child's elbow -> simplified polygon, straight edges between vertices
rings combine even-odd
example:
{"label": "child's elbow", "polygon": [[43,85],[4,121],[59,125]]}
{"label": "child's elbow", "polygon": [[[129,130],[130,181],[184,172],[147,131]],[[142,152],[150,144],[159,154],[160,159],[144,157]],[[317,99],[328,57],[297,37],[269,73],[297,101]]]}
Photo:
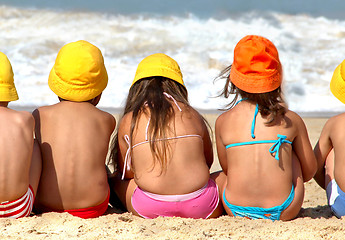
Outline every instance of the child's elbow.
{"label": "child's elbow", "polygon": [[314,161],[313,161],[309,164],[308,169],[308,170],[303,172],[303,178],[304,182],[307,182],[312,179],[315,175],[317,171],[317,164],[316,160]]}

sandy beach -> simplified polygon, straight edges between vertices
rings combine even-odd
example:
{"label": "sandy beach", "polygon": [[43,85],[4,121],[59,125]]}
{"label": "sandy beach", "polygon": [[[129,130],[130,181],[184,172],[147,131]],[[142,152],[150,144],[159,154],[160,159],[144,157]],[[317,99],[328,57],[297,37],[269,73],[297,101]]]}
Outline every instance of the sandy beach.
{"label": "sandy beach", "polygon": [[[305,184],[306,192],[303,206],[297,218],[289,222],[264,220],[252,220],[223,216],[216,219],[202,220],[175,218],[159,218],[152,220],[143,219],[114,207],[109,206],[107,213],[103,216],[95,219],[81,219],[65,213],[47,213],[40,215],[36,215],[20,219],[0,219],[0,239],[7,239],[123,239],[343,239],[345,230],[344,219],[337,219],[328,208],[325,192],[313,180]],[[317,141],[321,130],[327,118],[304,118],[313,147]],[[217,114],[208,113],[204,115],[213,128]],[[211,171],[219,170],[219,164],[216,157]]]}

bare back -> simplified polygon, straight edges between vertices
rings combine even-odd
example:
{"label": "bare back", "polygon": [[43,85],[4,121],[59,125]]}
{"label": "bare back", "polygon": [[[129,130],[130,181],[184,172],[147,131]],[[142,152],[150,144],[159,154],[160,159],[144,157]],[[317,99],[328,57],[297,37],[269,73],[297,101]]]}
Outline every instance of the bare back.
{"label": "bare back", "polygon": [[33,134],[35,122],[31,114],[27,112],[20,112],[4,107],[0,107],[0,153],[0,202],[15,200],[22,196],[28,189],[29,183],[29,174],[31,162],[31,158],[33,149]]}
{"label": "bare back", "polygon": [[[304,124],[298,115],[290,111],[283,116],[278,117],[272,126],[265,125],[267,119],[263,118],[260,113],[256,116],[254,130],[255,138],[253,139],[251,135],[251,131],[254,117],[255,105],[247,102],[242,102],[232,109],[222,115],[217,119],[216,126],[216,137],[218,154],[221,165],[227,177],[226,194],[227,199],[235,205],[246,206],[264,207],[264,208],[276,206],[284,202],[291,190],[292,184],[292,150],[295,151],[301,163],[303,175],[308,180],[313,176],[313,170],[309,168],[309,162],[314,159],[312,150]],[[225,149],[230,144],[267,140],[277,140],[279,135],[286,135],[286,139],[293,144],[283,143],[279,149],[279,162],[275,157],[275,153],[268,152],[274,143],[258,143],[246,145],[235,146]]]}
{"label": "bare back", "polygon": [[[204,186],[207,182],[209,178],[209,168],[212,164],[213,158],[212,146],[207,128],[201,117],[195,110],[180,103],[178,104],[182,109],[181,113],[174,105],[175,115],[174,123],[169,123],[171,128],[175,125],[176,134],[170,132],[168,137],[174,138],[170,140],[163,140],[169,142],[170,150],[171,155],[168,155],[168,161],[166,171],[162,171],[162,168],[159,162],[153,160],[149,144],[147,143],[134,147],[132,154],[132,163],[135,182],[141,188],[149,192],[160,194],[183,194],[192,192]],[[130,134],[131,113],[124,116],[120,124],[118,135],[120,148],[121,160],[123,165],[125,156],[128,146],[123,136]],[[148,116],[142,114],[138,121],[138,125],[133,134],[133,139],[132,146],[145,141],[146,128],[149,120]],[[127,176],[131,177],[131,171],[127,171]],[[193,135],[193,136],[182,137],[180,136]]]}
{"label": "bare back", "polygon": [[107,173],[106,175],[105,163],[110,137],[115,127],[115,120],[113,116],[98,109],[88,102],[77,102],[63,101],[57,104],[37,109],[34,114],[37,123],[36,134],[41,146],[43,162],[42,174],[37,196],[38,205],[42,205],[53,210],[64,210],[84,208],[98,205],[105,200],[108,194]]}

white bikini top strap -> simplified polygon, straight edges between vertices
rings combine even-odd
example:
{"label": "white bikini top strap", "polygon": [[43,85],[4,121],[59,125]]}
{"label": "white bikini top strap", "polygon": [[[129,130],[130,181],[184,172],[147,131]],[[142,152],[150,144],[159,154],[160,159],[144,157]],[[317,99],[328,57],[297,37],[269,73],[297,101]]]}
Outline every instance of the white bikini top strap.
{"label": "white bikini top strap", "polygon": [[130,150],[136,147],[137,146],[147,143],[149,143],[149,141],[147,140],[136,144],[132,146],[128,135],[124,135],[124,138],[128,146],[125,157],[124,168],[123,166],[123,171],[121,179],[123,180],[124,178],[126,169],[128,170],[132,169],[130,168],[131,164],[131,157]]}
{"label": "white bikini top strap", "polygon": [[182,110],[175,99],[169,94],[165,92],[162,93],[166,96],[166,97],[172,99],[170,100],[174,100],[173,101],[181,113],[182,111]]}
{"label": "white bikini top strap", "polygon": [[125,157],[124,165],[123,167],[123,171],[121,179],[124,180],[125,173],[126,171],[126,167],[128,171],[129,169],[130,171],[131,158],[130,153],[131,145],[130,140],[128,135],[124,135],[124,138],[128,146]]}
{"label": "white bikini top strap", "polygon": [[[123,180],[124,178],[126,169],[128,170],[132,169],[130,168],[131,164],[131,159],[130,150],[138,146],[149,142],[148,140],[138,143],[132,146],[131,145],[128,134],[124,136],[124,138],[126,140],[128,147],[128,148],[126,152],[125,159],[122,176],[121,179]],[[158,139],[155,141],[160,141],[178,139],[190,137],[197,137],[201,139],[203,138],[199,135],[195,134],[190,134],[188,135],[183,135],[174,137],[170,137],[162,139]]]}
{"label": "white bikini top strap", "polygon": [[[149,118],[146,128],[145,135],[145,141],[134,145],[135,146],[131,146],[131,143],[128,135],[124,135],[124,138],[128,146],[128,148],[126,152],[125,159],[122,176],[121,179],[123,180],[124,178],[126,169],[129,170],[130,170],[131,162],[131,155],[130,153],[131,149],[142,144],[150,142],[148,140],[148,130],[151,118]],[[183,135],[185,136],[180,136],[162,139],[156,140],[158,141],[175,139],[179,138],[190,137],[200,137],[201,139],[201,136],[197,135]],[[162,93],[165,95],[165,96],[173,101],[181,113],[182,111],[182,110],[175,99],[169,94],[165,92]]]}
{"label": "white bikini top strap", "polygon": [[148,141],[148,130],[151,118],[149,117],[146,128],[145,137],[145,141]]}

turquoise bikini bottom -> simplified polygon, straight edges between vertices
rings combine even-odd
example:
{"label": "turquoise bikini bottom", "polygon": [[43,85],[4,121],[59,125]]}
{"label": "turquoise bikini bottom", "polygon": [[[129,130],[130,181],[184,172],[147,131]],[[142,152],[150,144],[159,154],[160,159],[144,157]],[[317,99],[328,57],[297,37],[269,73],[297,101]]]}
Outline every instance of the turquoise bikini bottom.
{"label": "turquoise bikini bottom", "polygon": [[234,216],[244,217],[252,219],[269,219],[273,221],[275,220],[279,220],[280,218],[281,212],[287,208],[290,205],[294,198],[295,193],[294,191],[294,187],[292,184],[292,188],[290,194],[283,204],[273,207],[269,208],[253,207],[246,207],[234,205],[229,203],[226,198],[225,195],[225,189],[223,193],[223,198],[226,205],[231,211]]}

